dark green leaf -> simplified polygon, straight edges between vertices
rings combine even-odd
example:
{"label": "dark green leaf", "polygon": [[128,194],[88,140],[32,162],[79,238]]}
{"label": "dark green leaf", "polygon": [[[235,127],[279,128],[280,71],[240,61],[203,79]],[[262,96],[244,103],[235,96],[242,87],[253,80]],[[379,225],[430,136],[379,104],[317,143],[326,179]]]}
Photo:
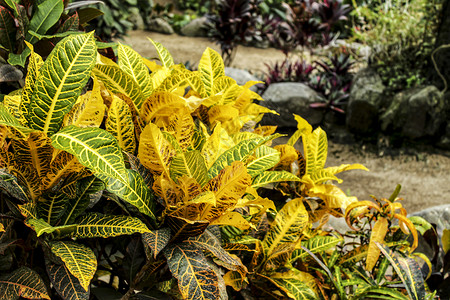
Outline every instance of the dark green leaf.
{"label": "dark green leaf", "polygon": [[49,263],[47,265],[47,270],[48,274],[53,286],[61,297],[65,300],[89,300],[89,292],[86,292],[79,282],[77,278],[70,273],[64,264],[60,265]]}
{"label": "dark green leaf", "polygon": [[168,243],[171,237],[171,233],[169,228],[161,228],[163,229],[155,230],[150,230],[150,232],[142,234],[142,238],[144,243],[152,250],[153,256],[156,260],[156,257],[160,252]]}
{"label": "dark green leaf", "polygon": [[0,6],[0,47],[2,47],[6,49],[11,52],[13,52],[14,48],[16,33],[14,18],[9,11],[9,10],[2,6]]}
{"label": "dark green leaf", "polygon": [[29,299],[50,299],[44,282],[37,272],[33,270],[26,267],[21,267],[12,273],[0,279],[0,294],[2,299],[15,300],[19,299],[21,297]]}

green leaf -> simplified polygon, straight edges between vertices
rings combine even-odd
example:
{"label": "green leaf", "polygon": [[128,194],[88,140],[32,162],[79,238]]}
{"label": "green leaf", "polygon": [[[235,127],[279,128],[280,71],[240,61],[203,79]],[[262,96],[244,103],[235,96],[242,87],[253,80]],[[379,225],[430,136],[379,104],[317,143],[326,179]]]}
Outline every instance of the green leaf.
{"label": "green leaf", "polygon": [[10,52],[14,52],[14,48],[16,32],[15,24],[13,15],[5,8],[1,6],[0,7],[0,46],[6,49]]}
{"label": "green leaf", "polygon": [[107,89],[116,94],[122,94],[127,96],[133,100],[134,107],[136,111],[139,111],[145,99],[137,82],[135,82],[133,78],[122,70],[119,66],[115,64],[109,65],[103,65],[97,64],[91,73],[96,76],[99,80],[103,82]]}
{"label": "green leaf", "polygon": [[163,252],[167,259],[168,265],[171,272],[174,277],[177,278],[180,292],[184,299],[219,299],[218,277],[212,268],[207,263],[202,251],[186,243],[181,243],[168,246]]}
{"label": "green leaf", "polygon": [[61,258],[69,272],[77,278],[85,291],[89,291],[90,282],[95,274],[97,267],[97,260],[93,251],[89,248],[83,245],[72,242],[59,241],[51,243],[51,251],[57,256]]}
{"label": "green leaf", "polygon": [[29,107],[33,95],[35,90],[35,85],[41,68],[44,63],[42,57],[38,54],[34,52],[32,45],[28,44],[26,45],[31,48],[31,53],[27,69],[27,75],[25,79],[25,83],[24,87],[22,91],[22,97],[20,105],[20,110],[22,114],[22,121],[21,119],[22,124],[28,126],[27,116],[29,111]]}
{"label": "green leaf", "polygon": [[156,257],[164,248],[169,242],[172,236],[169,228],[161,228],[163,229],[153,230],[148,231],[150,232],[144,233],[142,234],[142,238],[144,243],[152,249],[153,256],[156,260]]}
{"label": "green leaf", "polygon": [[178,181],[177,178],[185,175],[196,180],[202,187],[208,182],[210,178],[209,179],[206,163],[199,150],[196,150],[186,152],[177,154],[172,160],[170,166],[170,175],[172,179],[176,182]]}
{"label": "green leaf", "polygon": [[128,177],[123,180],[117,180],[117,179],[101,175],[96,175],[105,182],[107,190],[115,194],[125,201],[135,206],[142,213],[149,216],[154,219],[156,218],[153,212],[154,207],[154,203],[152,191],[149,188],[145,183],[142,177],[136,171],[127,169],[124,175]]}
{"label": "green leaf", "polygon": [[64,264],[58,265],[49,263],[45,266],[47,266],[47,270],[50,279],[53,286],[61,297],[65,300],[89,300],[89,292],[85,291],[76,277],[71,274]]}
{"label": "green leaf", "polygon": [[173,58],[165,47],[160,43],[156,42],[149,38],[148,38],[152,43],[156,49],[161,62],[164,67],[168,68],[174,65],[174,61]]}
{"label": "green leaf", "polygon": [[267,278],[289,295],[290,298],[297,300],[316,300],[317,296],[314,292],[306,282],[301,281],[297,274],[299,271],[296,272],[291,270],[287,272],[281,273],[276,273],[270,277]]}
{"label": "green leaf", "polygon": [[126,175],[127,171],[121,151],[116,139],[108,132],[99,128],[80,128],[72,125],[64,128],[60,131],[52,136],[52,146],[70,153],[76,157],[80,163],[87,167],[96,175],[102,175],[126,182],[128,179]]}
{"label": "green leaf", "polygon": [[93,32],[88,34],[71,35],[58,43],[42,66],[35,84],[35,91],[31,99],[27,119],[31,128],[43,131],[47,134],[51,135],[59,130],[65,114],[70,111],[88,80],[92,69],[95,63],[96,49]]}
{"label": "green leaf", "polygon": [[359,299],[376,299],[395,300],[408,300],[409,298],[405,295],[395,289],[386,287],[378,287],[374,286],[376,287],[371,287],[367,288],[363,294],[358,295]]}
{"label": "green leaf", "polygon": [[212,96],[215,85],[220,77],[225,76],[224,68],[224,64],[221,56],[217,52],[212,49],[208,47],[204,52],[200,60],[198,68],[200,75],[201,82],[203,83],[204,89],[204,94],[200,96],[205,97]]}
{"label": "green leaf", "polygon": [[3,299],[16,300],[20,298],[20,297],[28,299],[50,299],[44,282],[37,272],[27,267],[21,267],[3,278],[0,278],[0,294]]}
{"label": "green leaf", "polygon": [[25,225],[29,226],[35,230],[37,237],[38,237],[45,233],[49,234],[54,232],[61,233],[65,232],[69,233],[75,230],[76,225],[56,226],[54,227],[47,223],[41,218],[42,219],[32,219],[34,218],[26,220]]}
{"label": "green leaf", "polygon": [[425,299],[426,294],[423,277],[418,264],[414,259],[401,257],[399,254],[393,251],[387,246],[380,243],[376,243],[376,244],[384,255],[388,258],[392,266],[404,284],[407,291],[412,300],[421,300]]}
{"label": "green leaf", "polygon": [[265,252],[267,257],[282,243],[292,243],[297,242],[302,232],[306,227],[309,221],[309,215],[303,204],[303,198],[295,198],[285,204],[281,210],[277,214],[272,224],[263,241],[263,247],[266,251]]}
{"label": "green leaf", "polygon": [[57,192],[48,194],[47,194],[39,198],[37,202],[37,205],[39,216],[43,218],[48,224],[55,225],[59,221],[66,210],[66,205],[69,201],[69,198],[63,193]]}
{"label": "green leaf", "polygon": [[263,145],[257,148],[253,154],[256,158],[247,163],[247,169],[249,174],[252,178],[273,167],[280,161],[280,152],[270,147]]}
{"label": "green leaf", "polygon": [[276,182],[293,181],[301,181],[298,177],[291,173],[286,171],[264,171],[253,179],[252,184],[252,188],[257,188],[262,187],[268,184]]}
{"label": "green leaf", "polygon": [[[330,236],[315,236],[305,241],[301,241],[301,245],[308,249],[312,253],[318,253],[329,249],[335,246],[344,240],[340,237]],[[295,250],[292,254],[290,261],[294,262],[299,259],[301,260],[309,256],[309,253],[301,249]]]}
{"label": "green leaf", "polygon": [[227,166],[231,165],[232,162],[237,161],[244,161],[252,154],[255,149],[265,143],[267,139],[253,139],[249,140],[245,140],[240,142],[236,145],[230,148],[217,158],[208,171],[210,177],[213,178],[217,176],[221,170]]}
{"label": "green leaf", "polygon": [[[57,0],[44,0],[37,6],[37,10],[35,11],[28,27],[29,31],[33,31],[39,34],[44,34],[59,20],[62,13],[64,9],[64,5],[63,1]],[[36,40],[29,32],[26,37],[26,40],[32,44],[36,42]]]}
{"label": "green leaf", "polygon": [[126,73],[131,76],[141,89],[143,95],[146,99],[153,92],[152,87],[152,83],[150,79],[149,69],[145,65],[140,55],[130,47],[119,43],[118,50],[118,64],[122,69]]}
{"label": "green leaf", "polygon": [[149,230],[145,224],[137,218],[125,216],[120,216],[104,215],[96,213],[90,213],[80,218],[78,225],[74,233],[74,237],[82,238],[105,237],[103,238],[124,235],[130,235],[136,233],[142,233],[149,232]]}

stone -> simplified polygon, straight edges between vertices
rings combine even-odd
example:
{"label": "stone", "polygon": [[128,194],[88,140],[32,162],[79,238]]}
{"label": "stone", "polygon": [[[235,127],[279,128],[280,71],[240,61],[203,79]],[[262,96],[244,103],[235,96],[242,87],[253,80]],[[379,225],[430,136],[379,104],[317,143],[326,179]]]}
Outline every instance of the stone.
{"label": "stone", "polygon": [[389,133],[398,132],[404,136],[412,139],[435,136],[440,130],[442,125],[446,120],[445,102],[439,90],[434,86],[428,86],[420,88],[414,88],[403,91],[395,95],[391,103],[384,114],[380,117],[381,125],[381,129]]}
{"label": "stone", "polygon": [[440,137],[440,139],[437,144],[438,147],[448,150],[450,150],[450,124],[449,122],[446,126],[444,134]]}
{"label": "stone", "polygon": [[355,74],[350,93],[346,113],[346,125],[351,132],[361,134],[373,132],[377,130],[378,113],[383,100],[383,95],[385,88],[379,75],[373,70],[373,69],[367,68]]}
{"label": "stone", "polygon": [[136,30],[143,30],[145,29],[145,25],[144,20],[141,15],[139,10],[137,7],[133,7],[129,9],[130,16],[128,17],[128,21],[132,23],[133,25],[133,29]]}
{"label": "stone", "polygon": [[208,23],[208,19],[205,17],[201,17],[193,20],[181,28],[181,34],[186,36],[193,37],[207,37],[207,29],[205,28],[207,23]]}
{"label": "stone", "polygon": [[[248,72],[248,71],[235,68],[227,67],[225,67],[225,75],[230,77],[236,81],[238,85],[242,86],[249,81],[259,81],[259,79],[254,76]],[[256,92],[257,91],[257,87],[255,85],[250,88],[251,90]]]}
{"label": "stone", "polygon": [[164,34],[173,34],[174,32],[173,28],[170,25],[167,21],[162,18],[154,18],[156,19],[152,19],[149,21],[148,30]]}
{"label": "stone", "polygon": [[272,114],[265,114],[261,122],[264,125],[277,125],[281,127],[296,127],[297,123],[294,118],[293,114],[296,114],[306,119],[313,126],[320,124],[323,120],[324,114],[323,110],[310,107],[310,104],[324,101],[324,99],[315,91],[303,83],[289,82],[282,82],[280,83],[275,83],[270,85],[263,94],[262,97],[265,101],[261,101],[259,104],[276,111],[280,114],[279,116]]}
{"label": "stone", "polygon": [[[443,204],[445,205],[440,205],[428,208],[424,210],[417,212],[411,214],[411,216],[418,216],[423,218],[430,223],[437,225],[437,232],[441,237],[444,229],[450,229],[450,204]],[[445,195],[442,196],[445,197]]]}

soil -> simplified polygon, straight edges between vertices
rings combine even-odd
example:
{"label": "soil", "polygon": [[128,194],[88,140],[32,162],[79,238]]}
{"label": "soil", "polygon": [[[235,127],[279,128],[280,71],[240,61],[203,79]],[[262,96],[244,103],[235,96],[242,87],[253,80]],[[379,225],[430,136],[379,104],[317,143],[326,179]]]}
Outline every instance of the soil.
{"label": "soil", "polygon": [[[343,191],[362,200],[370,199],[370,194],[379,197],[389,197],[394,190],[397,184],[402,184],[402,189],[400,195],[404,200],[403,205],[409,213],[415,212],[435,205],[450,204],[450,152],[430,148],[426,150],[415,150],[407,149],[396,151],[394,155],[381,156],[361,144],[340,144],[330,141],[328,155],[327,166],[333,166],[345,163],[360,163],[366,166],[370,171],[353,170],[337,175],[344,180],[340,186]],[[219,47],[206,38],[194,38],[175,35],[165,35],[152,32],[140,31],[133,31],[125,38],[124,43],[130,45],[144,57],[156,57],[156,52],[147,37],[163,44],[173,56],[176,63],[182,63],[189,62],[196,65],[207,46],[219,52]],[[266,49],[239,46],[232,66],[250,71],[256,74],[260,74],[266,70],[266,65],[284,59],[284,55],[278,50],[270,48]],[[403,152],[409,154],[398,154]]]}

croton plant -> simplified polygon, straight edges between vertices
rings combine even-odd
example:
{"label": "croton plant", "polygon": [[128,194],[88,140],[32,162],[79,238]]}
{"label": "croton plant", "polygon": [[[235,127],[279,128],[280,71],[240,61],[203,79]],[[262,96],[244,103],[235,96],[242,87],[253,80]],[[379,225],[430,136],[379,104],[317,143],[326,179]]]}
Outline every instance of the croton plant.
{"label": "croton plant", "polygon": [[[127,45],[117,44],[117,63],[98,54],[93,32],[70,35],[57,44],[45,61],[28,45],[30,54],[24,87],[7,95],[0,105],[0,299],[286,299],[423,299],[426,293],[424,280],[414,259],[405,257],[417,244],[417,232],[394,195],[385,205],[359,201],[332,184],[341,171],[366,168],[359,164],[325,167],[327,152],[327,134],[320,128],[313,129],[305,120],[297,115],[298,129],[284,145],[274,126],[256,126],[264,113],[277,113],[257,104],[262,98],[250,89],[256,82],[248,82],[242,87],[224,73],[224,64],[219,54],[209,48],[204,52],[196,72],[175,63],[169,52],[160,44],[151,40],[159,56],[159,61],[146,60]],[[330,216],[343,217],[358,230],[339,233],[324,226]],[[408,260],[409,269],[398,272],[388,272],[389,261]],[[412,233],[415,241],[410,245],[407,238]],[[299,139],[304,151],[295,146]]]}

